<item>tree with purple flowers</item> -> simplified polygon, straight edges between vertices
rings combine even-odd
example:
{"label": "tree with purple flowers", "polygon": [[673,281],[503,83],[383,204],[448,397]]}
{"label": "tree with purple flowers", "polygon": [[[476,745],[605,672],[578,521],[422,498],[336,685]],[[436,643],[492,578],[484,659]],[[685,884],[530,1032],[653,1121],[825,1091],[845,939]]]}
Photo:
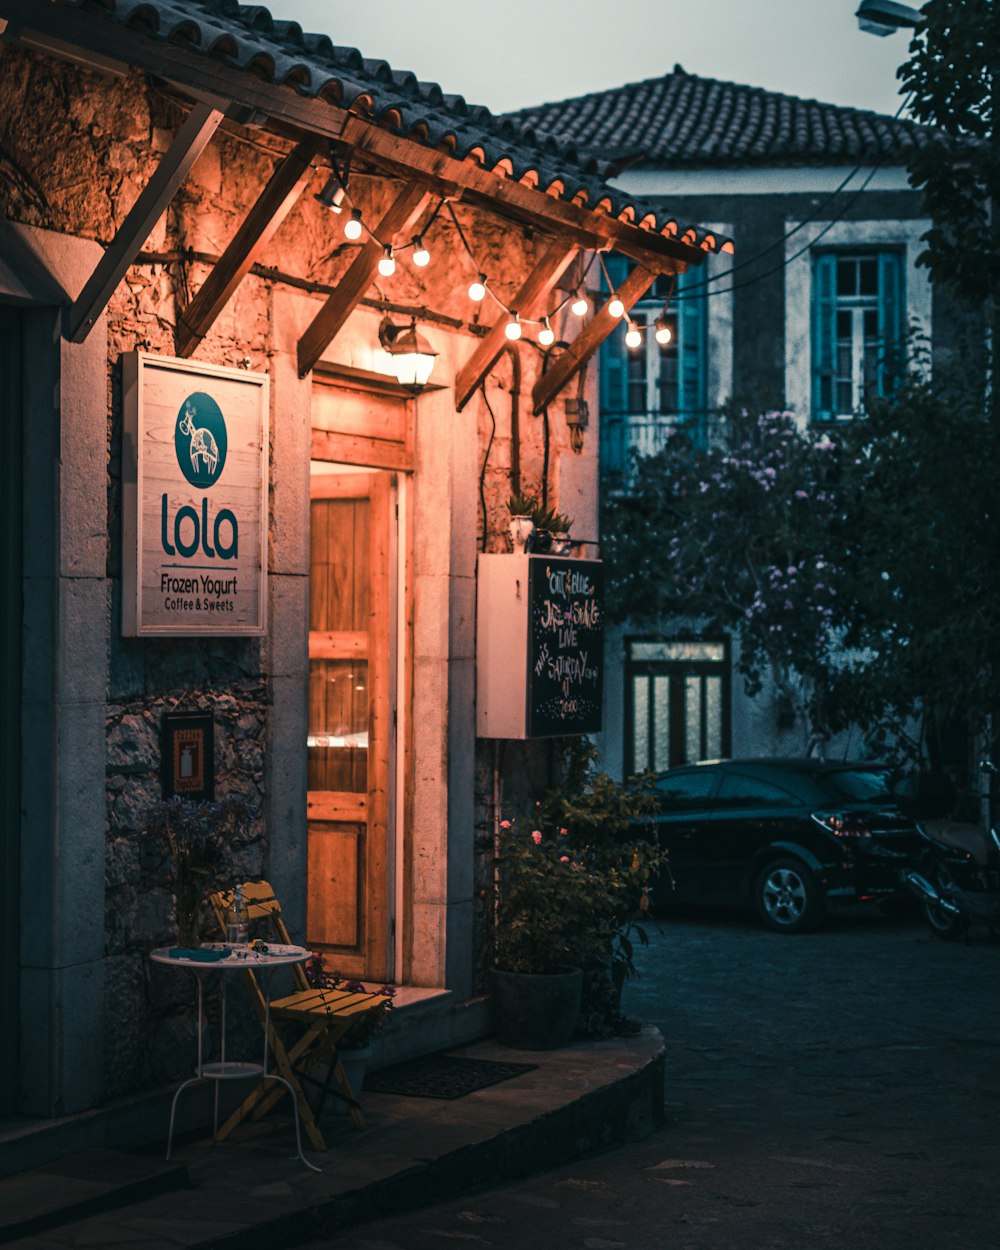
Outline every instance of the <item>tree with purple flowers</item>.
{"label": "tree with purple flowers", "polygon": [[706,629],[723,629],[738,641],[739,666],[750,695],[757,694],[768,676],[800,717],[810,739],[823,739],[828,731],[825,694],[835,661],[843,577],[840,560],[846,466],[838,444],[826,434],[800,428],[792,414],[732,408],[724,417],[717,437],[706,447],[696,447],[683,432],[676,433],[656,455],[637,461],[627,492],[605,500],[601,543],[609,570],[609,608],[616,619],[651,623],[668,615],[696,620]]}

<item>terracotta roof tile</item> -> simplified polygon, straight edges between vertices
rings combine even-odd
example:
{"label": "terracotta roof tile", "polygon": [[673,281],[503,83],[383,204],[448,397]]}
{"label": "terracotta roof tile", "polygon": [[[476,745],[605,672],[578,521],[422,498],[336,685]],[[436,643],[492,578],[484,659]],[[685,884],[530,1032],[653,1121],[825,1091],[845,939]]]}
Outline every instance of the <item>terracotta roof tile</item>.
{"label": "terracotta roof tile", "polygon": [[857,109],[800,98],[747,85],[724,82],[687,73],[679,65],[665,76],[575,98],[524,109],[506,115],[509,119],[553,135],[561,141],[575,141],[581,149],[620,167],[627,164],[668,163],[673,167],[739,164],[770,165],[842,162],[904,163],[909,153],[929,140],[929,130],[915,123]]}

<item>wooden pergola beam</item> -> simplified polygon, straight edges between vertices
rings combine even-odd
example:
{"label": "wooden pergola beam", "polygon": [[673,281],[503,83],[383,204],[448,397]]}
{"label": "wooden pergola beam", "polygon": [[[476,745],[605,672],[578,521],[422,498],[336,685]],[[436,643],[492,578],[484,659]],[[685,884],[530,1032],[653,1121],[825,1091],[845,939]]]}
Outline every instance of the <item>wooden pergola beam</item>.
{"label": "wooden pergola beam", "polygon": [[323,352],[339,331],[373,280],[384,245],[394,245],[398,236],[414,233],[414,226],[430,200],[437,195],[420,182],[410,182],[386,212],[373,232],[376,236],[361,247],[354,260],[300,339],[298,346],[298,368],[300,376],[305,376],[317,363]]}
{"label": "wooden pergola beam", "polygon": [[[622,321],[607,310],[611,297],[569,347],[537,381],[532,392],[533,414],[538,415],[582,368],[591,355]],[[658,274],[638,265],[629,274],[616,292],[628,312],[653,284]]]}
{"label": "wooden pergola beam", "polygon": [[404,176],[417,176],[431,183],[451,184],[463,189],[463,201],[494,209],[503,208],[527,224],[574,239],[581,247],[594,250],[611,244],[616,251],[664,274],[703,261],[705,251],[657,231],[644,229],[579,204],[561,199],[509,178],[502,177],[469,160],[462,160],[393,134],[353,115],[345,124],[340,137],[374,164]]}
{"label": "wooden pergola beam", "polygon": [[[542,305],[578,252],[576,244],[561,238],[551,244],[524,282],[510,305],[522,318],[533,318],[540,310]],[[494,324],[455,376],[455,411],[462,410],[507,345],[505,330],[508,318],[503,317]]]}
{"label": "wooden pergola beam", "polygon": [[176,134],[173,142],[144,188],[76,300],[67,312],[66,337],[73,342],[83,342],[106,307],[114,292],[162,214],[222,120],[225,113],[212,103],[200,102],[195,104]]}
{"label": "wooden pergola beam", "polygon": [[189,357],[207,333],[262,251],[272,238],[307,186],[313,174],[312,161],[323,141],[317,136],[309,136],[288,153],[276,169],[224,252],[187,308],[180,316],[176,339],[176,352],[179,357]]}

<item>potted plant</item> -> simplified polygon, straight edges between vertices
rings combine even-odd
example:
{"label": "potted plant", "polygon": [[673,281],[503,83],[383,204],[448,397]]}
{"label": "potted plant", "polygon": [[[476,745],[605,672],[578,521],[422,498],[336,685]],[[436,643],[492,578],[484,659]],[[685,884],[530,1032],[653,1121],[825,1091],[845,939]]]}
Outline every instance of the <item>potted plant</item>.
{"label": "potted plant", "polygon": [[565,780],[547,793],[538,810],[544,823],[566,830],[566,840],[595,882],[586,939],[580,943],[584,980],[580,1030],[589,1036],[634,1031],[620,1010],[622,984],[635,974],[634,943],[649,943],[644,925],[655,880],[668,870],[668,853],[660,846],[650,819],[658,804],[651,774],[631,778],[623,785],[595,767],[596,749],[588,739],[575,739],[570,747]]}
{"label": "potted plant", "polygon": [[[305,966],[305,974],[310,984],[324,989],[343,990],[352,993],[377,993],[383,997],[377,1005],[362,1015],[338,1044],[338,1055],[348,1083],[357,1102],[360,1098],[368,1063],[371,1056],[373,1042],[385,1026],[394,1007],[395,986],[383,984],[375,990],[359,981],[343,978],[338,972],[328,973],[325,968],[325,953],[314,951]],[[326,1085],[325,1072],[326,1064],[316,1063],[314,1078],[322,1086]],[[336,1115],[347,1114],[348,1109],[341,1099],[335,1097],[332,1112]]]}
{"label": "potted plant", "polygon": [[513,547],[515,553],[523,552],[534,528],[532,516],[537,506],[535,498],[519,492],[511,495],[508,502],[508,509],[510,516],[509,530]]}
{"label": "potted plant", "polygon": [[572,525],[572,518],[559,512],[553,512],[550,521],[550,529],[552,537],[551,546],[551,552],[555,555],[568,555],[571,550],[571,545],[570,533]]}
{"label": "potted plant", "polygon": [[195,800],[174,796],[155,805],[148,828],[163,838],[168,847],[167,876],[174,897],[177,941],[181,947],[196,947],[201,940],[205,900],[211,892],[231,883],[227,880],[232,845],[245,828],[251,814],[245,800],[233,797],[213,801]]}

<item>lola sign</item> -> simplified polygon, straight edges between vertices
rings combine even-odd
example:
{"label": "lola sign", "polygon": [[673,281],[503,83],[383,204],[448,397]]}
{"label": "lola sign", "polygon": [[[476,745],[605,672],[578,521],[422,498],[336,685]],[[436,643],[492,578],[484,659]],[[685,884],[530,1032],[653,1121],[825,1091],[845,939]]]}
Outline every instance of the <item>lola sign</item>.
{"label": "lola sign", "polygon": [[124,438],[123,443],[123,634],[130,636],[261,635],[266,627],[267,453],[268,377],[264,375],[136,352],[123,355]]}

